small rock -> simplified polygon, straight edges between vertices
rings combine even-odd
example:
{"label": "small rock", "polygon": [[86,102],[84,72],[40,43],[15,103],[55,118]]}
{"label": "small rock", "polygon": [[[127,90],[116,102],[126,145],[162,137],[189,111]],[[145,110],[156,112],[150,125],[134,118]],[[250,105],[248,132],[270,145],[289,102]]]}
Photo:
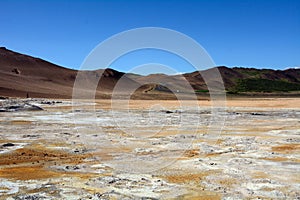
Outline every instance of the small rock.
{"label": "small rock", "polygon": [[11,71],[16,74],[21,74],[21,72],[18,68],[15,68]]}
{"label": "small rock", "polygon": [[12,143],[7,143],[2,145],[4,147],[9,147],[16,146]]}

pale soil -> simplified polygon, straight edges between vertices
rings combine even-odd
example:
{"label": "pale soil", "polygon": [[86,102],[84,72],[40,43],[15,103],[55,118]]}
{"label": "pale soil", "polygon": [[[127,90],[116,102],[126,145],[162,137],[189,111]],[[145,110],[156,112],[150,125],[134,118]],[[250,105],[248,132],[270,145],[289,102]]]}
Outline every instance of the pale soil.
{"label": "pale soil", "polygon": [[[127,108],[127,104],[130,109],[148,109],[155,105],[159,105],[167,109],[174,109],[179,108],[182,103],[185,106],[196,106],[194,105],[203,106],[212,106],[212,102],[208,100],[202,100],[198,101],[188,100],[181,101],[173,100],[132,100],[128,101],[122,100],[101,100],[95,99],[97,100],[74,100],[75,102],[79,102],[96,103],[95,108],[104,109],[111,109],[113,104],[118,104],[114,107],[121,109]],[[230,107],[239,107],[274,108],[300,108],[300,98],[232,98],[225,101],[216,101],[215,104]],[[68,109],[72,109],[72,105],[68,106],[61,106],[60,108]],[[85,106],[88,108],[93,108],[90,106]]]}
{"label": "pale soil", "polygon": [[[32,102],[43,107],[45,111],[27,112],[14,112],[0,113],[0,199],[27,199],[31,198],[60,199],[138,199],[142,198],[155,199],[243,199],[251,198],[278,199],[299,199],[300,177],[300,98],[264,98],[262,99],[228,99],[226,109],[218,111],[216,119],[212,119],[210,102],[206,100],[194,102],[131,100],[129,110],[126,110],[127,101],[114,101],[112,108],[110,100],[97,100],[95,105],[88,101],[80,101],[73,105],[68,99],[59,104],[49,105],[39,104],[40,99]],[[12,142],[15,146],[1,146]]]}

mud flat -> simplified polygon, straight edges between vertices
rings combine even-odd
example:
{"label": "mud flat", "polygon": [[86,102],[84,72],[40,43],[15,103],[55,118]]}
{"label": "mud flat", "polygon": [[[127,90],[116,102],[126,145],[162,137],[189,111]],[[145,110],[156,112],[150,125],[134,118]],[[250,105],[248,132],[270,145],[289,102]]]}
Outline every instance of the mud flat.
{"label": "mud flat", "polygon": [[[5,99],[0,102],[2,109],[13,108],[11,104],[28,105],[21,108],[43,108],[35,111],[23,109],[0,113],[0,199],[165,199],[245,199],[249,198],[278,199],[300,199],[300,98],[265,98],[263,99],[231,99],[227,101],[227,108],[219,111],[216,117],[211,107],[211,102],[205,101],[193,102],[185,101],[185,107],[180,107],[180,101],[130,101],[129,110],[125,109],[126,102],[117,102],[117,106],[111,106],[110,100],[98,100],[93,103],[84,101],[73,104],[71,100],[19,99]],[[224,119],[224,123],[217,122]]]}

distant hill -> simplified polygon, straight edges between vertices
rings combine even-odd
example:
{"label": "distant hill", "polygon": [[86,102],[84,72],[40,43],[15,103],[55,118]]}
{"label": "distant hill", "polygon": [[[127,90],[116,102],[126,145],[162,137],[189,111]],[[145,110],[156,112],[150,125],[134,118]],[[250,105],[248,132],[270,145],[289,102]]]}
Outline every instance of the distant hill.
{"label": "distant hill", "polygon": [[[279,92],[284,93],[298,91],[300,92],[300,69],[275,70],[269,69],[244,68],[238,67],[230,68],[223,66],[219,66],[221,67],[217,67],[222,77],[227,93],[233,94],[266,93],[277,93]],[[145,76],[133,77],[135,81],[142,83],[141,81],[154,81],[163,82],[165,86],[169,88],[173,88],[173,91],[180,90],[178,91],[184,90],[185,86],[181,85],[185,83],[185,81],[182,81],[183,76],[187,81],[197,93],[207,93],[208,89],[206,84],[201,75],[202,72],[196,71],[191,73],[186,73],[181,75],[169,76],[161,74],[157,74]]]}
{"label": "distant hill", "polygon": [[[26,97],[28,95],[32,97],[67,98],[72,98],[73,87],[78,71],[65,68],[51,63],[44,60],[15,52],[2,47],[0,50],[0,96]],[[85,74],[94,77],[100,76],[102,74],[101,80],[98,85],[96,95],[107,99],[120,77],[121,77],[125,74],[112,69],[100,69],[95,71],[85,71]],[[128,78],[124,87],[131,85],[139,84]]]}
{"label": "distant hill", "polygon": [[[51,63],[44,60],[19,53],[0,47],[0,96],[24,97],[28,96],[31,97],[56,98],[72,98],[73,87],[78,71],[62,67]],[[194,93],[195,90],[198,95],[208,95],[208,90],[205,82],[198,71],[177,75],[153,74],[145,76],[134,74],[127,74],[111,69],[101,69],[93,71],[83,71],[89,77],[96,77],[100,78],[96,91],[96,98],[111,98],[112,93],[117,91],[122,99],[122,94],[133,89],[132,98],[137,99],[175,99],[174,93]],[[241,68],[240,67],[230,68],[223,66],[218,68],[223,79],[225,87],[227,92],[233,94],[262,93],[281,93],[288,94],[295,91],[300,93],[300,69],[275,70],[267,69]],[[118,89],[114,89],[117,83]]]}
{"label": "distant hill", "polygon": [[[223,79],[224,84],[227,92],[232,93],[238,93],[261,92],[267,93],[278,92],[285,92],[300,91],[300,69],[275,70],[269,69],[244,68],[238,67],[230,68],[223,66],[218,67],[220,73]],[[183,74],[186,78],[196,90],[207,90],[206,86],[198,72]]]}
{"label": "distant hill", "polygon": [[39,97],[68,98],[71,96],[73,83],[76,77],[77,72],[74,70],[68,69],[51,63],[41,59],[29,56],[12,51],[2,47],[0,50],[0,95],[9,96],[26,97],[27,93],[32,97]]}

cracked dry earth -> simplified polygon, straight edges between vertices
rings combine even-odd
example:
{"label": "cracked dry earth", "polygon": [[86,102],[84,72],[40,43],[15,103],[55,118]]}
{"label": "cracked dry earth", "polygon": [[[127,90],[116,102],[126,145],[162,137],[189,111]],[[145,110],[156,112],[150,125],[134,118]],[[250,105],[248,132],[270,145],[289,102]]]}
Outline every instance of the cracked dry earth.
{"label": "cracked dry earth", "polygon": [[192,104],[183,108],[173,101],[133,101],[130,111],[120,108],[111,109],[109,101],[98,101],[94,104],[83,102],[72,105],[71,101],[65,100],[59,103],[44,104],[41,99],[31,99],[30,103],[45,108],[41,111],[0,112],[0,199],[163,199],[300,199],[300,99],[275,99],[229,100],[227,110],[221,110],[215,120],[226,119],[218,134],[210,134],[212,123],[212,113],[208,102],[204,102],[198,110]]}

